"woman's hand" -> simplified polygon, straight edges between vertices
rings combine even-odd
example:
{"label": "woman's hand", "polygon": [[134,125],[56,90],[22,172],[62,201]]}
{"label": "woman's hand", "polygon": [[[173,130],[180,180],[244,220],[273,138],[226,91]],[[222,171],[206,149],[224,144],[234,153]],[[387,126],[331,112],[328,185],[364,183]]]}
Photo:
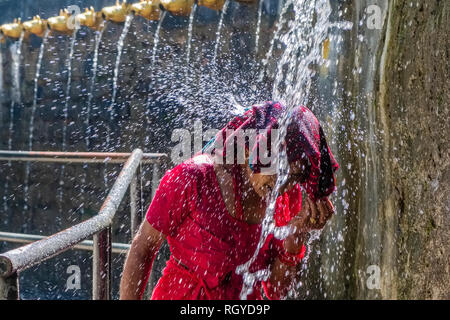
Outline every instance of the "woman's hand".
{"label": "woman's hand", "polygon": [[328,220],[331,218],[334,212],[334,208],[330,200],[326,197],[321,199],[316,202],[313,201],[308,197],[305,202],[300,213],[292,219],[289,225],[295,228],[295,230],[293,234],[286,238],[284,245],[287,252],[291,254],[299,253],[306,239],[306,234],[313,230],[318,230],[323,228]]}

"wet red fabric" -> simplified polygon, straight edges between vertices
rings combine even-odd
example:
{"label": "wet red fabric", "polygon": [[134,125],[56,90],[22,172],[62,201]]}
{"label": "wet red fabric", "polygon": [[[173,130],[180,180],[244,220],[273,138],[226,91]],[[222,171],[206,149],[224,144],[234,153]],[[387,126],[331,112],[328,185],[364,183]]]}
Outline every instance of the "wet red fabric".
{"label": "wet red fabric", "polygon": [[[238,299],[242,286],[242,276],[235,274],[236,267],[250,259],[256,248],[260,236],[261,228],[260,224],[251,225],[232,217],[228,212],[224,203],[210,156],[200,155],[175,167],[164,176],[146,215],[148,222],[155,228],[167,236],[171,252],[171,257],[152,295],[152,299],[189,299],[193,300],[210,299]],[[278,198],[276,218],[277,225],[284,225],[300,211],[301,194],[300,188],[296,187],[288,193]],[[256,261],[251,265],[250,272],[268,268],[277,256],[277,248],[274,237],[270,236],[261,250]],[[261,299],[261,283],[257,283],[248,299]]]}

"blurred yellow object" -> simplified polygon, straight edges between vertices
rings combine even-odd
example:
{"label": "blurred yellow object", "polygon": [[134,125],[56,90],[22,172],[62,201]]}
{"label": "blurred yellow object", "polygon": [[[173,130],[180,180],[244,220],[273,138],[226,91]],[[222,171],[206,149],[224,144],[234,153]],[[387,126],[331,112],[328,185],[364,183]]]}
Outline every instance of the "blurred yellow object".
{"label": "blurred yellow object", "polygon": [[94,7],[89,7],[91,8],[86,8],[84,13],[79,14],[77,17],[81,25],[88,27],[92,29],[97,30],[102,28],[103,22],[102,13],[100,12],[95,12]]}
{"label": "blurred yellow object", "polygon": [[23,26],[21,22],[21,21],[20,17],[19,19],[14,19],[14,22],[12,23],[2,25],[0,28],[4,36],[16,39],[20,38],[21,35],[23,31]]}
{"label": "blurred yellow object", "polygon": [[161,3],[163,7],[174,15],[181,16],[186,16],[190,15],[192,8],[194,4],[194,0],[161,0]]}
{"label": "blurred yellow object", "polygon": [[136,15],[141,16],[149,20],[159,20],[160,16],[160,1],[158,0],[141,0],[140,2],[132,4],[131,7],[131,11]]}
{"label": "blurred yellow object", "polygon": [[207,7],[213,10],[220,10],[223,8],[225,1],[226,0],[198,0],[198,5]]}
{"label": "blurred yellow object", "polygon": [[48,25],[46,21],[41,19],[40,16],[36,16],[31,20],[27,21],[23,23],[23,26],[27,33],[31,33],[36,35],[40,37],[43,37],[45,33],[48,28]]}
{"label": "blurred yellow object", "polygon": [[75,21],[69,21],[69,20],[71,16],[66,9],[63,10],[60,10],[60,12],[59,16],[49,18],[47,21],[49,26],[51,30],[59,32],[65,34],[72,34],[74,30],[75,26]]}
{"label": "blurred yellow object", "polygon": [[327,60],[329,56],[330,46],[330,41],[328,38],[324,40],[322,48],[322,53],[323,59]]}
{"label": "blurred yellow object", "polygon": [[119,0],[117,0],[116,5],[103,8],[102,12],[104,19],[118,23],[120,23],[125,22],[126,18],[130,11],[130,5],[126,3],[126,1],[124,0],[120,5]]}

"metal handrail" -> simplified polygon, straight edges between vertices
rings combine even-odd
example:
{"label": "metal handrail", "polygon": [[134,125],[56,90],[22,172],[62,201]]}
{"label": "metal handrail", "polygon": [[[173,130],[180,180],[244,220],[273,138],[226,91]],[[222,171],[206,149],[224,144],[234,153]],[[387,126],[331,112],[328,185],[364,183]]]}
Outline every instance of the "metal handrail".
{"label": "metal handrail", "polygon": [[[0,150],[0,160],[9,161],[25,161],[48,162],[73,163],[125,163],[132,153],[99,152],[64,152],[42,151],[20,151]],[[141,163],[154,163],[160,160],[159,159],[167,157],[167,155],[163,153],[143,153]]]}
{"label": "metal handrail", "polygon": [[[27,234],[4,232],[0,231],[0,241],[4,241],[14,243],[28,244],[33,242],[47,238],[46,236]],[[123,254],[127,253],[132,245],[124,243],[116,243],[112,242],[112,253]],[[89,240],[85,240],[72,247],[74,249],[92,251],[94,246],[93,241]]]}
{"label": "metal handrail", "polygon": [[93,294],[93,299],[110,299],[111,250],[112,246],[111,239],[111,229],[112,221],[129,185],[136,179],[135,174],[144,155],[140,149],[136,149],[131,153],[97,215],[87,220],[51,236],[16,249],[0,254],[0,298],[17,299],[19,298],[17,273],[70,249],[90,236],[94,235]]}

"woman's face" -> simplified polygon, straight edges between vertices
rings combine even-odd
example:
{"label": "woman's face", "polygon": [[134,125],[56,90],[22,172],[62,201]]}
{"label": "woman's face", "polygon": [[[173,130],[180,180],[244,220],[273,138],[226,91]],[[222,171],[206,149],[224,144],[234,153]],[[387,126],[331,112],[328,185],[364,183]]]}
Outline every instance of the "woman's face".
{"label": "woman's face", "polygon": [[[249,167],[250,166],[246,166],[247,170],[247,175],[249,179],[251,185],[257,194],[262,198],[266,198],[272,191],[276,183],[277,175],[270,175],[258,173],[253,173]],[[301,183],[305,181],[307,172],[306,170],[308,162],[306,157],[290,163],[289,175],[285,183],[279,188],[279,193],[283,193],[293,188],[296,184]]]}

